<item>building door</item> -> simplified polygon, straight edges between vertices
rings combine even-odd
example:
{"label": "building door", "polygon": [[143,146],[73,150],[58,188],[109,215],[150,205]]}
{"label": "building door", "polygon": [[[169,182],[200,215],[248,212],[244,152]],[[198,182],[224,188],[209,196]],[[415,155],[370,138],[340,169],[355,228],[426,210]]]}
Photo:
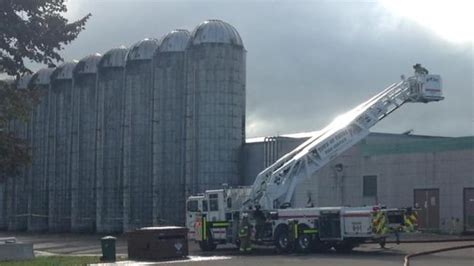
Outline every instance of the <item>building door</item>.
{"label": "building door", "polygon": [[439,214],[439,189],[414,189],[414,197],[415,205],[418,209],[418,225],[419,229],[424,230],[435,230],[439,229],[439,223],[440,219]]}
{"label": "building door", "polygon": [[465,232],[467,232],[474,233],[474,188],[464,188],[464,228]]}

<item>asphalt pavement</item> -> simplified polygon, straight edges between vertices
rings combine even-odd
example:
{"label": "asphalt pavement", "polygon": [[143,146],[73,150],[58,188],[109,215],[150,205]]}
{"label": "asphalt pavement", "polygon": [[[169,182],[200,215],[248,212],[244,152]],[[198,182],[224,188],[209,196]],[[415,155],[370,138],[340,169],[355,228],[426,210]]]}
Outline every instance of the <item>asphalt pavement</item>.
{"label": "asphalt pavement", "polygon": [[[399,245],[390,243],[383,249],[376,244],[366,244],[356,248],[351,253],[342,254],[331,251],[325,253],[307,254],[289,254],[279,255],[271,248],[258,248],[250,254],[244,255],[231,247],[220,248],[212,253],[201,252],[195,243],[190,242],[190,259],[182,260],[150,263],[125,261],[116,265],[159,265],[163,264],[184,265],[214,265],[245,266],[256,265],[260,266],[281,265],[313,266],[324,265],[358,266],[393,265],[401,266],[405,256],[411,253],[462,245],[474,244],[474,241],[463,241],[461,242],[426,243],[403,243]],[[0,232],[0,237],[14,236],[20,241],[34,244],[36,256],[58,255],[87,256],[101,256],[100,238],[104,235],[64,234],[39,234],[8,232]],[[439,266],[443,265],[468,266],[474,266],[474,248],[462,250],[458,250],[418,257],[412,260],[411,266]],[[125,237],[119,235],[117,241],[117,255],[122,259],[126,259],[127,253],[127,245]],[[428,239],[432,240],[455,239],[463,240],[458,236],[418,235],[416,239]],[[114,264],[101,264],[105,266]]]}

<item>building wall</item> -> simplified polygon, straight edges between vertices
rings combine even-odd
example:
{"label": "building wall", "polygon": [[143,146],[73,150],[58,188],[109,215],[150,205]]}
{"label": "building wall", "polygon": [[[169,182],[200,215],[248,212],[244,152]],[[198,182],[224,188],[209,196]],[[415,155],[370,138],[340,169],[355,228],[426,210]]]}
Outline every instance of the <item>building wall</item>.
{"label": "building wall", "polygon": [[292,150],[306,140],[306,138],[275,137],[274,137],[269,138],[265,138],[258,142],[248,142],[243,145],[240,156],[241,181],[241,185],[252,185],[256,176],[264,169],[288,152]]}
{"label": "building wall", "polygon": [[365,156],[360,161],[362,168],[362,176],[367,171],[371,171],[379,176],[379,184],[378,199],[381,203],[386,202],[396,207],[413,206],[414,202],[414,189],[439,189],[439,203],[432,199],[425,202],[432,207],[439,204],[439,229],[446,231],[462,231],[463,213],[463,188],[474,187],[474,138],[457,138],[450,140],[441,140],[422,143],[414,143],[414,145],[405,145],[391,146],[385,145],[384,150],[379,150],[380,144],[374,147],[367,146],[360,152]]}

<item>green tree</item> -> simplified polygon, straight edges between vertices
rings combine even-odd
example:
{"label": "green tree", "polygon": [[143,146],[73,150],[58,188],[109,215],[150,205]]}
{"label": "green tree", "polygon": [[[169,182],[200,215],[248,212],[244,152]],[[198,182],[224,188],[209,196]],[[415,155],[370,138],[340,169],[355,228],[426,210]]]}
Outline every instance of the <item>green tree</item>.
{"label": "green tree", "polygon": [[[50,65],[63,60],[59,53],[65,46],[75,39],[84,28],[90,14],[76,21],[70,22],[63,15],[67,11],[66,0],[0,0],[0,75],[9,75],[17,79],[23,75],[32,72],[24,62],[34,62]],[[10,120],[27,122],[31,111],[38,102],[39,97],[34,89],[20,90],[15,89],[14,82],[0,82],[0,180],[7,175],[14,174],[18,168],[28,163],[30,159],[28,143],[14,135],[6,129]]]}

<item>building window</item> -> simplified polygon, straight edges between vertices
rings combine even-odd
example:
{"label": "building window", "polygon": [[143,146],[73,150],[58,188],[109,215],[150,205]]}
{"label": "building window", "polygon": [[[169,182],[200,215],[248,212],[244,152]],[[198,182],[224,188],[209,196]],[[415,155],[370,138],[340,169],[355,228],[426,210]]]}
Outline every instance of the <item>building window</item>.
{"label": "building window", "polygon": [[376,197],[377,195],[377,176],[373,175],[369,175],[371,176],[363,176],[363,196],[366,197]]}

